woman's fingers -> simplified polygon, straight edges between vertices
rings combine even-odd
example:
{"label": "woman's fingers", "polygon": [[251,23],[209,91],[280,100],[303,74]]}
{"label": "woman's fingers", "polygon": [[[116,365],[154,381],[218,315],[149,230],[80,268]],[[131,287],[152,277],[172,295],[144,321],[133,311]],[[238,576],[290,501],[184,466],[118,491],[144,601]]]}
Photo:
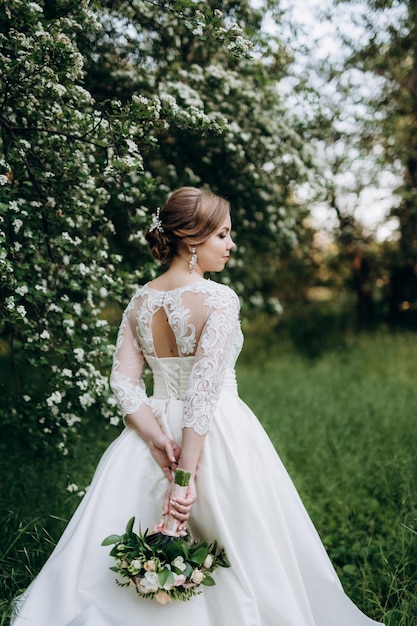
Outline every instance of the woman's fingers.
{"label": "woman's fingers", "polygon": [[175,499],[171,499],[171,503],[179,513],[185,513],[190,512],[195,500],[191,501],[179,500]]}
{"label": "woman's fingers", "polygon": [[184,522],[188,520],[193,505],[197,499],[197,495],[194,482],[193,480],[190,484],[185,497],[172,497],[169,502],[170,510],[171,514],[177,519]]}
{"label": "woman's fingers", "polygon": [[172,466],[176,466],[177,465],[181,450],[177,444],[174,441],[170,439],[166,439],[165,444],[165,449],[167,457],[169,460]]}

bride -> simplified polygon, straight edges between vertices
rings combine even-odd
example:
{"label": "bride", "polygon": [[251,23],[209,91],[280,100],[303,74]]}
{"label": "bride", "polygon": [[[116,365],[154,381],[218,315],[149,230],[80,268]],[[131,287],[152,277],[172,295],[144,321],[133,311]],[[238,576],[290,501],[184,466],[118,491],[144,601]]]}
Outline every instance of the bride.
{"label": "bride", "polygon": [[[218,626],[374,626],[378,623],[365,616],[344,593],[342,586],[293,484],[259,421],[238,396],[234,365],[242,345],[238,297],[229,287],[203,278],[205,273],[222,271],[235,245],[231,236],[230,204],[210,192],[185,186],[174,192],[154,217],[146,237],[154,257],[169,266],[166,272],[138,289],[124,312],[119,332],[110,382],[123,412],[126,428],[107,450],[99,464],[88,491],[44,568],[19,600],[13,626]],[[231,567],[215,571],[216,584],[187,602],[174,601],[164,605],[139,596],[134,589],[117,587],[108,548],[101,547],[102,540],[113,532],[123,532],[126,521],[134,515],[143,529],[153,527],[164,513],[173,515],[182,531],[187,525],[195,537],[211,542],[216,539],[225,548]],[[192,479],[184,498],[171,498],[172,472],[178,467],[191,472]],[[142,376],[147,365],[153,372],[153,395],[147,395]]]}

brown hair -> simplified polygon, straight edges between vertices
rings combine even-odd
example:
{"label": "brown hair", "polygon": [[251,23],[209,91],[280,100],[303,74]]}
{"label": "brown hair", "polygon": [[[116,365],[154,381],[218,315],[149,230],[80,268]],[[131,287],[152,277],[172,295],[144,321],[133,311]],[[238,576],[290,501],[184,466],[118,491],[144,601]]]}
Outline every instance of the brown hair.
{"label": "brown hair", "polygon": [[203,243],[219,228],[230,212],[230,206],[229,202],[211,192],[198,189],[194,187],[182,187],[171,193],[159,214],[162,230],[155,228],[146,232],[145,236],[152,253],[155,258],[165,263],[169,263],[176,254],[181,243],[188,245],[197,245]]}

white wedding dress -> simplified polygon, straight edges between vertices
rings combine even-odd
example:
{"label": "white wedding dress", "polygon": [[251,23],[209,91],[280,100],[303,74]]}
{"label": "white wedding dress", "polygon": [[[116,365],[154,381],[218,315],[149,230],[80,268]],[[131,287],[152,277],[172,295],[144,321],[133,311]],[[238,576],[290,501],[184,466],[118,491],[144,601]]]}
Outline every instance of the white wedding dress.
{"label": "white wedding dress", "polygon": [[[209,431],[204,444],[197,480],[198,498],[192,510],[189,525],[195,537],[210,541],[216,539],[226,550],[232,568],[215,570],[215,587],[204,587],[203,593],[187,602],[174,601],[165,605],[140,597],[132,587],[122,588],[116,585],[109,549],[100,544],[110,534],[123,533],[128,518],[136,516],[136,532],[140,523],[142,531],[160,521],[163,498],[167,483],[162,471],[151,456],[147,446],[132,428],[126,428],[104,454],[87,493],[45,566],[21,598],[13,626],[376,626],[376,622],[365,616],[346,595],[307,513],[271,442],[255,416],[239,398],[234,373],[234,365],[242,344],[238,298],[229,287],[207,280],[200,280],[175,290],[162,292],[145,285],[138,290],[125,311],[119,333],[111,382],[124,414],[135,412],[143,402],[148,403],[166,433],[180,444],[182,427],[191,427],[201,434]],[[153,395],[147,398],[142,378],[147,363],[152,370],[154,379]],[[166,356],[167,345],[176,346],[172,356]]]}

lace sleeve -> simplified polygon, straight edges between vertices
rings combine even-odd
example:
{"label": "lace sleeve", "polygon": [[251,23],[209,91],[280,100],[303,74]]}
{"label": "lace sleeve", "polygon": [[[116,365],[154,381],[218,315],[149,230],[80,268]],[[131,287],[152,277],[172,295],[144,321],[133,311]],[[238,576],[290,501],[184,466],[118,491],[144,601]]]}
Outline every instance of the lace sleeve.
{"label": "lace sleeve", "polygon": [[143,379],[143,373],[145,369],[146,363],[141,350],[136,339],[129,322],[129,308],[124,312],[118,334],[116,347],[110,379],[110,386],[115,394],[122,411],[123,416],[134,413],[143,403],[149,404]]}
{"label": "lace sleeve", "polygon": [[190,427],[201,436],[208,432],[218,401],[228,363],[228,356],[231,345],[240,332],[239,317],[239,302],[235,293],[230,291],[227,298],[221,302],[217,302],[210,314],[202,331],[197,349],[194,363],[188,385],[184,406],[183,427]]}

